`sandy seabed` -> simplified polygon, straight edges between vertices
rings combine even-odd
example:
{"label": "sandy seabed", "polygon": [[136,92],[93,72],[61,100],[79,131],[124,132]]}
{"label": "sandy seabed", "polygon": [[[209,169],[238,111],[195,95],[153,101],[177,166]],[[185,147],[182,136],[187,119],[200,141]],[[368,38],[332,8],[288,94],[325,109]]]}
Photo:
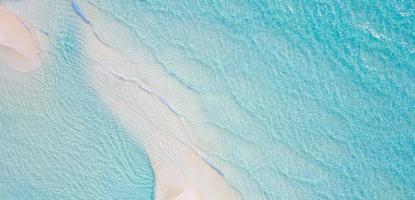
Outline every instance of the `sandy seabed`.
{"label": "sandy seabed", "polygon": [[[91,59],[91,79],[102,97],[116,116],[121,120],[147,152],[151,161],[155,175],[156,189],[155,193],[156,199],[177,200],[206,200],[210,199],[223,200],[236,199],[236,195],[228,185],[223,176],[201,157],[193,139],[195,130],[190,122],[176,111],[171,99],[180,99],[190,108],[197,109],[196,103],[179,87],[174,82],[151,58],[140,46],[136,46],[136,59],[130,59],[123,55],[119,49],[114,48],[107,44],[101,39],[99,30],[95,29],[94,18],[90,17],[91,24],[86,23],[83,25],[84,35],[86,39],[86,51]],[[86,16],[97,16],[97,11],[92,7],[84,10]],[[108,22],[110,27],[116,27],[115,25]],[[114,33],[124,31],[119,29]],[[108,31],[106,35],[112,35]]]}
{"label": "sandy seabed", "polygon": [[26,22],[21,19],[14,13],[5,7],[0,5],[0,60],[3,64],[8,66],[13,69],[20,72],[29,72],[33,71],[40,66],[41,62],[40,53],[39,49],[37,45],[38,44],[33,27]]}

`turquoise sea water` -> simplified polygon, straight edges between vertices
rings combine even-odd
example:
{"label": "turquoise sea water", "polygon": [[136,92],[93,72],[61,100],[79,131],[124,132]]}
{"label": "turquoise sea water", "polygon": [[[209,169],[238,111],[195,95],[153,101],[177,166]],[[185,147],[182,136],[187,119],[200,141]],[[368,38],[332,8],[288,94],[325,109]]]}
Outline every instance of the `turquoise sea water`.
{"label": "turquoise sea water", "polygon": [[[411,1],[295,1],[180,1],[90,0],[89,2],[136,33],[137,38],[172,77],[199,96],[208,119],[199,125],[200,130],[215,129],[221,134],[199,131],[200,138],[215,138],[223,143],[207,157],[223,173],[225,178],[244,199],[415,199],[415,4]],[[73,51],[82,43],[66,30],[55,53],[59,58],[47,81],[40,81],[45,87],[45,95],[51,98],[49,107],[45,107],[39,102],[24,101],[20,104],[13,101],[15,91],[0,100],[0,157],[0,198],[12,198],[18,192],[17,199],[26,199],[30,196],[53,199],[68,195],[78,199],[94,198],[101,199],[126,199],[130,198],[151,199],[153,176],[144,151],[130,141],[127,134],[88,86],[85,73],[81,68],[82,56]],[[38,110],[33,114],[26,112],[32,103]]]}

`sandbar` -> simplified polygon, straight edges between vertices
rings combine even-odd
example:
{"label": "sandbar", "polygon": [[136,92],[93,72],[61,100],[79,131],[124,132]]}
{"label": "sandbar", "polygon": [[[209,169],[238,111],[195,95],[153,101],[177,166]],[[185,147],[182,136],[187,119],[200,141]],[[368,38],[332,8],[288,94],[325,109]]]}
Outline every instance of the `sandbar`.
{"label": "sandbar", "polygon": [[14,13],[5,7],[0,5],[0,62],[13,69],[20,72],[30,72],[35,70],[41,64],[41,60],[39,54],[39,50],[37,46],[37,42],[35,36],[31,30],[28,24],[24,22]]}
{"label": "sandbar", "polygon": [[[173,103],[172,99],[176,98],[193,110],[197,109],[190,96],[177,85],[178,83],[173,79],[152,60],[151,54],[138,44],[131,44],[135,58],[127,57],[123,50],[108,43],[112,39],[114,43],[123,40],[128,40],[128,29],[119,25],[116,20],[106,19],[96,22],[100,14],[98,10],[93,8],[85,8],[80,5],[84,14],[89,17],[90,23],[80,23],[83,31],[83,36],[86,45],[84,50],[90,60],[89,66],[91,83],[112,112],[117,117],[133,136],[144,148],[148,155],[151,162],[155,178],[155,199],[168,200],[227,200],[238,199],[234,190],[227,182],[223,174],[213,167],[199,149],[197,142],[194,138],[195,132],[191,122],[184,117],[177,110],[178,105]],[[166,90],[171,90],[167,95]]]}

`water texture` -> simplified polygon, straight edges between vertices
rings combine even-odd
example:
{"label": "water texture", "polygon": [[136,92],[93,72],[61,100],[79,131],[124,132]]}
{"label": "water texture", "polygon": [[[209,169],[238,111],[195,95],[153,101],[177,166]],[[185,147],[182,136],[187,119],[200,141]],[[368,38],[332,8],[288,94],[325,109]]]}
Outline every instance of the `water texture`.
{"label": "water texture", "polygon": [[362,1],[345,2],[335,1],[318,2],[314,1],[197,1],[166,2],[162,1],[106,1],[92,0],[93,4],[134,30],[172,77],[200,96],[209,119],[203,126],[216,127],[224,134],[214,136],[222,138],[224,146],[212,153],[217,165],[223,165],[223,170],[229,167],[236,173],[228,172],[226,177],[242,195],[245,199],[414,199],[415,164],[414,59],[414,3],[409,1],[396,1],[384,2]]}
{"label": "water texture", "polygon": [[[205,142],[199,145],[207,151],[206,159],[221,172],[231,187],[244,199],[254,200],[267,199],[415,199],[415,3],[411,1],[233,1],[192,1],[84,0],[131,31],[170,76],[199,98],[207,119],[196,122],[198,137]],[[153,199],[153,173],[144,150],[129,139],[128,134],[102,103],[88,83],[81,49],[83,40],[69,28],[64,30],[52,52],[56,55],[56,62],[46,77],[38,78],[43,87],[41,96],[46,96],[48,107],[33,99],[20,99],[18,88],[6,87],[0,100],[0,199],[56,199],[71,196],[75,199]],[[89,19],[78,4],[72,4],[73,9],[86,23]],[[1,85],[11,84],[1,76]],[[190,113],[179,113],[191,120]]]}

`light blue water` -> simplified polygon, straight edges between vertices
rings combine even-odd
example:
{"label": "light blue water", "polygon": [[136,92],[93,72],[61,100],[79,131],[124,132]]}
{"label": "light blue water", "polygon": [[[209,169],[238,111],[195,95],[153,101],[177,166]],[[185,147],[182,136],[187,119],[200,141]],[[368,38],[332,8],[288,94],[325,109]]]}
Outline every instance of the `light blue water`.
{"label": "light blue water", "polygon": [[[227,180],[247,199],[415,199],[415,45],[415,6],[413,1],[354,1],[350,2],[334,1],[179,1],[113,1],[93,0],[95,5],[136,31],[137,35],[172,76],[200,96],[210,119],[203,126],[215,127],[222,131],[221,137],[227,147],[213,152],[218,156],[210,158],[225,171],[229,165],[233,169],[224,174]],[[237,169],[239,174],[229,172]]]}
{"label": "light blue water", "polygon": [[[201,137],[215,137],[224,143],[224,148],[214,149],[209,160],[221,171],[228,182],[246,199],[415,199],[415,5],[413,1],[354,1],[350,2],[332,1],[184,1],[90,0],[103,12],[114,17],[131,29],[172,76],[201,98],[208,120],[199,126],[220,129],[220,135],[212,135],[208,132],[200,132]],[[153,177],[144,153],[130,141],[123,130],[102,105],[91,89],[86,88],[84,70],[78,68],[83,58],[66,52],[71,52],[78,39],[64,33],[57,55],[65,65],[55,67],[59,70],[45,82],[46,94],[54,96],[48,108],[38,105],[39,114],[25,114],[29,106],[8,106],[14,101],[0,101],[2,137],[0,143],[1,166],[0,197],[8,198],[15,193],[22,194],[21,199],[40,194],[53,199],[68,195],[78,198],[100,194],[104,200],[116,195],[144,195],[138,199],[150,199]],[[72,157],[76,157],[81,160],[74,164]],[[9,179],[14,184],[10,190]],[[73,41],[63,44],[68,38]],[[51,112],[54,108],[60,112]]]}
{"label": "light blue water", "polygon": [[[77,25],[68,17],[63,28],[55,27],[60,33],[52,42],[49,57],[51,61],[45,66],[47,70],[46,75],[34,74],[32,79],[29,74],[26,81],[17,82],[11,77],[2,76],[0,80],[2,87],[0,103],[0,199],[151,199],[154,185],[153,174],[148,158],[144,151],[130,138],[125,130],[106,108],[88,82],[88,76],[82,53],[82,45],[77,29]],[[32,92],[29,88],[36,88]]]}

